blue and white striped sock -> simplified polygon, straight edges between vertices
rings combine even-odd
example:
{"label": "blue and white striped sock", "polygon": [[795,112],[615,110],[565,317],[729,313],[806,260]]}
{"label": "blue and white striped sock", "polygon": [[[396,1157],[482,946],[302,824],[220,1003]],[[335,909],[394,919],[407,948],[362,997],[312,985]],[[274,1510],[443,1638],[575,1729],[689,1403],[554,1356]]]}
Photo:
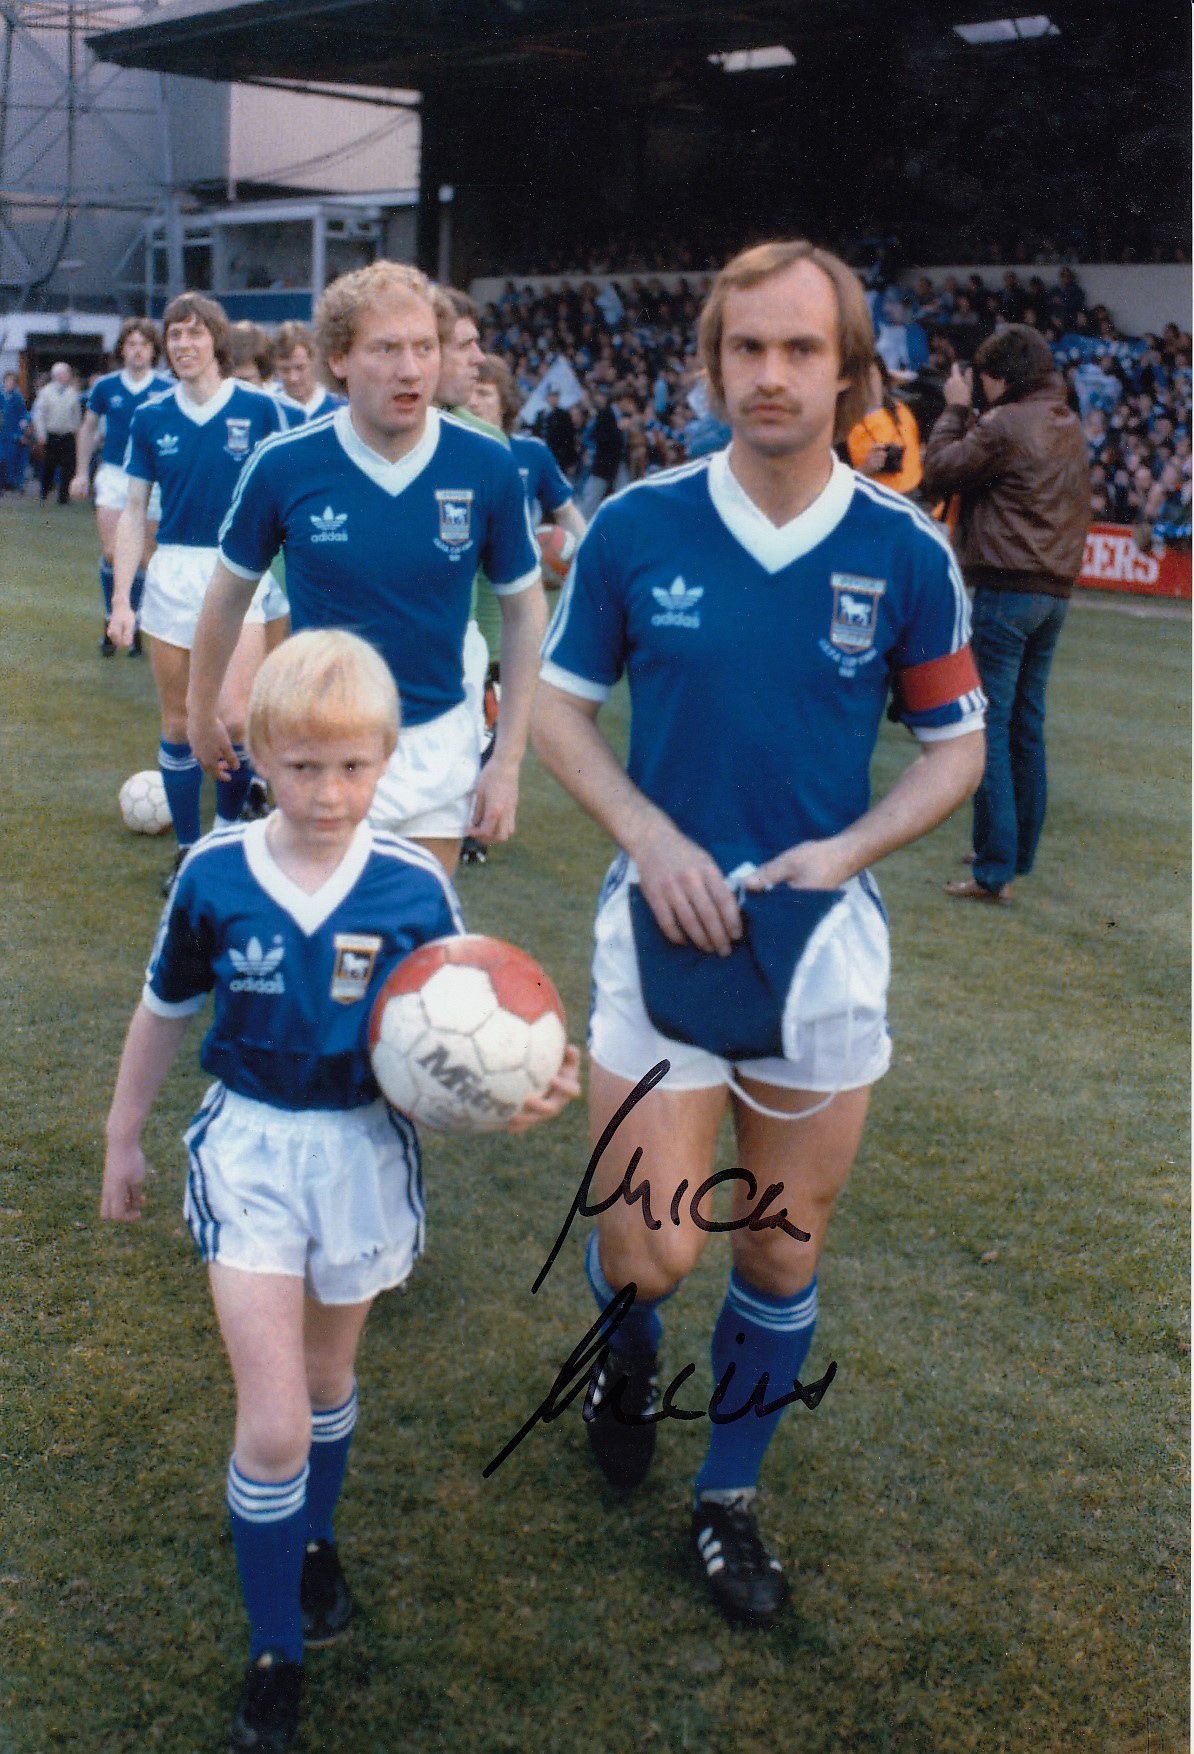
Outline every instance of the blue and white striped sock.
{"label": "blue and white striped sock", "polygon": [[306,1501],[307,1518],[306,1541],[333,1540],[333,1517],[345,1474],[358,1411],[358,1392],[355,1384],[350,1398],[340,1407],[326,1410],[314,1409],[312,1416],[312,1433]]}
{"label": "blue and white striped sock", "polygon": [[[649,1355],[657,1352],[662,1338],[662,1325],[657,1308],[675,1293],[678,1285],[658,1300],[646,1300],[637,1296],[615,1331],[611,1343],[616,1350],[633,1355]],[[598,1234],[595,1229],[591,1234],[585,1257],[586,1274],[599,1309],[603,1311],[617,1294],[605,1275],[600,1263]]]}
{"label": "blue and white striped sock", "polygon": [[200,806],[203,772],[188,742],[174,743],[162,738],[159,747],[159,766],[175,832],[181,847],[190,847],[200,838]]}
{"label": "blue and white striped sock", "polygon": [[[765,1453],[785,1408],[760,1418],[757,1407],[789,1394],[807,1355],[814,1334],[817,1312],[817,1279],[790,1298],[775,1297],[754,1288],[732,1268],[725,1300],[712,1336],[711,1355],[715,1392],[710,1411],[711,1429],[707,1452],[696,1482],[696,1496],[755,1488]],[[755,1405],[742,1417],[729,1423],[717,1421],[747,1405],[759,1382],[763,1383]],[[719,1397],[718,1389],[724,1381],[726,1390]]]}
{"label": "blue and white striped sock", "polygon": [[233,1455],[227,1476],[227,1501],[244,1601],[250,1622],[250,1663],[268,1648],[283,1652],[287,1660],[302,1662],[303,1650],[300,1586],[305,1549],[307,1465],[289,1481],[264,1483],[253,1481],[241,1472]]}

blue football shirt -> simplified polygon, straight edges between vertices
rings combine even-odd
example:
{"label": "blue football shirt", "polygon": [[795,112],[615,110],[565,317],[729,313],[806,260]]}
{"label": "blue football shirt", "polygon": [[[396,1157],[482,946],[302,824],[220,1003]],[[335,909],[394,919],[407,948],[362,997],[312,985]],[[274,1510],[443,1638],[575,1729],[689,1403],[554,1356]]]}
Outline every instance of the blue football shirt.
{"label": "blue football shirt", "polygon": [[397,961],[424,942],[465,930],[455,898],[438,862],[413,843],[360,826],[339,867],[319,891],[309,895],[292,883],[269,854],[265,820],[216,831],[197,843],[183,865],[159,927],[142,996],[147,1008],[163,1016],[189,1016],[214,992],[214,1017],[199,1054],[204,1068],[229,1088],[247,1097],[287,1109],[346,1109],[369,1103],[379,1095],[368,1056],[367,1029],[375,992]]}
{"label": "blue football shirt", "polygon": [[628,772],[635,784],[728,872],[744,861],[760,863],[797,843],[842,831],[868,808],[870,762],[889,692],[894,687],[902,719],[922,739],[944,738],[982,727],[983,700],[969,647],[969,612],[962,580],[944,532],[900,496],[867,482],[835,459],[829,484],[812,506],[780,529],[771,524],[735,481],[725,450],[636,484],[602,505],[581,544],[543,648],[542,677],[565,692],[601,702],[625,672],[633,705]]}
{"label": "blue football shirt", "polygon": [[90,389],[86,399],[87,411],[104,420],[105,427],[100,459],[102,464],[123,468],[131,420],[136,411],[154,397],[167,393],[174,387],[172,380],[158,373],[151,372],[139,384],[122,370],[101,376]]}
{"label": "blue football shirt", "polygon": [[282,410],[285,429],[293,429],[320,418],[346,404],[346,398],[335,394],[322,387],[317,387],[310,400],[305,404],[281,391],[275,393]]}
{"label": "blue football shirt", "polygon": [[532,519],[537,518],[536,507],[549,514],[573,498],[573,490],[546,444],[533,436],[511,435],[509,440],[524,488]]}
{"label": "blue football shirt", "polygon": [[256,580],[282,549],[293,628],[336,627],[355,631],[382,652],[397,682],[406,724],[418,724],[439,716],[463,700],[462,651],[476,571],[483,567],[497,595],[517,593],[538,581],[538,561],[518,473],[507,447],[437,408],[428,409],[426,430],[415,448],[393,464],[363,445],[346,408],[264,444],[243,475],[220,534],[220,556],[231,572]]}
{"label": "blue football shirt", "polygon": [[158,544],[215,548],[220,527],[245,462],[263,439],[283,429],[283,417],[276,399],[259,389],[228,377],[210,400],[198,405],[188,397],[182,384],[143,405],[132,417],[124,466],[130,477],[160,484],[162,512],[158,533]]}

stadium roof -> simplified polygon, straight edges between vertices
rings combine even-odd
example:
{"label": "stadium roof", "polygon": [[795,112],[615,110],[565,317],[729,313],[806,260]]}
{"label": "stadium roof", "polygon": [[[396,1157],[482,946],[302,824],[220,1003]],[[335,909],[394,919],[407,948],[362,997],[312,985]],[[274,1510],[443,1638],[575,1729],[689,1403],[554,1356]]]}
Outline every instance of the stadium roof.
{"label": "stadium roof", "polygon": [[564,256],[604,234],[616,248],[631,234],[656,252],[660,237],[690,238],[703,257],[750,238],[796,232],[826,240],[895,230],[906,240],[980,230],[988,237],[1064,231],[1072,214],[1115,227],[1147,252],[1157,226],[1182,231],[1188,156],[1190,33],[1173,1],[1048,0],[1048,13],[1017,15],[1005,0],[924,0],[894,8],[888,0],[170,0],[129,25],[87,39],[100,59],[169,74],[310,88],[387,88],[390,102],[422,93],[417,258],[434,272],[444,257],[439,191],[452,189],[451,268],[465,278],[499,261]]}
{"label": "stadium roof", "polygon": [[[227,80],[261,77],[416,88],[484,87],[552,81],[564,92],[573,81],[637,87],[672,63],[700,64],[731,51],[785,46],[798,54],[801,44],[854,35],[864,55],[905,21],[879,0],[614,0],[414,0],[173,0],[147,16],[144,22],[94,37],[89,42],[100,59],[177,74]],[[1007,0],[923,0],[912,10],[918,30],[936,25],[947,36],[956,24],[996,19],[1007,14]],[[1059,27],[1099,10],[1093,0],[1056,0],[1050,14]]]}

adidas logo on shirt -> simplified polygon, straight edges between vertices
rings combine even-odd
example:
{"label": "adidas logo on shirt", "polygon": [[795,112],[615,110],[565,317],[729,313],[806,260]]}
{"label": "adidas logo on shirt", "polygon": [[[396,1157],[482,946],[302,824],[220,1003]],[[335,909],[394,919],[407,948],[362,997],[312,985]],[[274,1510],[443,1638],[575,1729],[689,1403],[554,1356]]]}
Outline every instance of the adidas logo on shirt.
{"label": "adidas logo on shirt", "polygon": [[243,953],[230,946],[229,957],[237,976],[230,983],[230,991],[270,995],[280,994],[285,991],[284,979],[279,967],[285,953],[280,939],[275,939],[275,947],[268,951],[263,951],[260,941],[254,935],[248,942]]}
{"label": "adidas logo on shirt", "polygon": [[691,613],[703,595],[703,587],[688,588],[679,574],[669,588],[653,587],[652,594],[665,613],[652,615],[651,626],[674,626],[695,629],[701,626],[699,613]]}
{"label": "adidas logo on shirt", "polygon": [[167,433],[158,437],[156,441],[156,448],[159,456],[172,456],[178,454],[179,440],[177,434]]}
{"label": "adidas logo on shirt", "polygon": [[334,512],[329,503],[321,514],[310,514],[310,520],[314,530],[311,540],[313,544],[332,542],[347,542],[348,537],[342,526],[347,522],[347,514]]}

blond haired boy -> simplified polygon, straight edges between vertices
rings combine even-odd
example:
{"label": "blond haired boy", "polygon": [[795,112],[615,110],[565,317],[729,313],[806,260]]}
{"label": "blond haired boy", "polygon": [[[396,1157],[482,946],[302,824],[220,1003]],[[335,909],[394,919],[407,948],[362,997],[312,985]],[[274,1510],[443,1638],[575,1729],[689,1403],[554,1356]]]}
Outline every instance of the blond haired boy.
{"label": "blond haired boy", "polygon": [[[161,921],[142,996],[128,1032],[109,1117],[101,1216],[127,1222],[141,1215],[146,1166],[139,1140],[144,1121],[193,1015],[213,991],[215,1012],[200,1057],[215,1079],[188,1131],[187,1223],[208,1270],[214,1304],[236,1383],[236,1428],[227,1495],[251,1637],[248,1669],[230,1731],[233,1748],[281,1750],[293,1745],[305,1647],[329,1643],[347,1631],[353,1606],[335,1548],[332,1523],[356,1418],[355,1354],[370,1303],[379,1292],[404,1282],[423,1243],[422,1176],[415,1127],[380,1098],[368,1059],[365,1022],[386,969],[420,943],[464,929],[455,898],[437,860],[411,843],[371,830],[366,820],[375,787],[397,742],[400,705],[387,665],[352,633],[329,631],[296,635],[266,660],[251,694],[246,729],[255,764],[272,786],[278,807],[268,818],[214,832],[187,856]],[[554,1088],[511,1123],[516,1128],[556,1113],[576,1091],[576,1051],[572,1049]]]}

